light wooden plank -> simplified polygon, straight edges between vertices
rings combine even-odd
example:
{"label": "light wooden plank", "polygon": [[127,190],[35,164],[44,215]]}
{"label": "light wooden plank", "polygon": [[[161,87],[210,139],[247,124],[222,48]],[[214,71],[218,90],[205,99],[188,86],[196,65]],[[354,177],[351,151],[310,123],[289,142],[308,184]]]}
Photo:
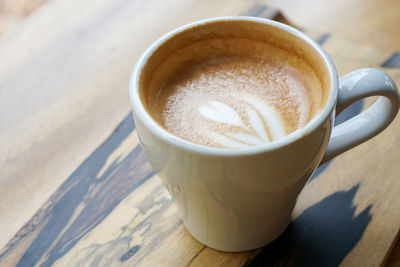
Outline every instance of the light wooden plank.
{"label": "light wooden plank", "polygon": [[267,0],[269,5],[280,8],[288,18],[296,24],[303,28],[316,30],[322,32],[328,32],[347,40],[351,40],[388,50],[399,50],[400,38],[399,32],[400,22],[399,10],[400,6],[398,0],[370,0],[366,1],[362,0],[340,0],[325,2],[327,1],[311,0],[298,1],[288,0]]}

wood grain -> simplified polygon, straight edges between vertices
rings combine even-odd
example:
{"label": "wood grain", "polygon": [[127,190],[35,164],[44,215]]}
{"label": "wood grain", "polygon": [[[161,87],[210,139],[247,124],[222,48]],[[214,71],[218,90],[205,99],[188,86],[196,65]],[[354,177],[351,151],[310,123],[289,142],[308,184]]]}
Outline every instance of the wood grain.
{"label": "wood grain", "polygon": [[[233,2],[228,6],[208,1],[196,8],[196,17],[186,9],[191,5],[182,1],[173,12],[174,20],[162,25],[145,20],[151,15],[156,15],[165,22],[171,14],[163,12],[169,5],[156,1],[145,3],[118,1],[89,1],[86,8],[77,3],[58,0],[48,4],[30,17],[26,23],[0,41],[0,58],[9,58],[8,66],[0,65],[0,93],[5,104],[0,123],[0,143],[8,153],[0,155],[1,169],[0,192],[4,200],[0,207],[0,229],[8,229],[0,235],[0,247],[38,210],[32,218],[0,252],[0,265],[102,265],[155,265],[238,266],[245,263],[249,266],[266,265],[318,265],[323,260],[350,266],[376,266],[383,262],[396,236],[399,225],[399,204],[395,196],[400,187],[397,177],[399,170],[394,161],[400,157],[398,138],[400,131],[398,119],[381,135],[334,160],[315,178],[311,180],[300,197],[294,213],[292,226],[280,239],[262,250],[231,254],[206,248],[191,238],[182,226],[169,196],[144,159],[141,151],[130,115],[113,131],[130,109],[127,99],[127,78],[137,55],[158,35],[183,23],[207,16],[245,14],[267,17],[276,11],[247,3]],[[315,32],[308,31],[310,35],[323,44],[336,63],[341,74],[360,67],[379,66],[393,57],[393,52]],[[332,215],[336,225],[346,222],[334,243],[322,234],[333,224],[326,224],[325,219]],[[314,236],[323,237],[335,246],[310,242],[304,228]],[[74,14],[78,9],[83,16],[62,22],[63,16]],[[399,84],[400,75],[397,69],[387,69]],[[40,41],[30,40],[31,33],[41,33]],[[54,29],[51,24],[57,16],[60,28]],[[304,226],[304,220],[319,222],[311,226]],[[21,42],[27,44],[25,51],[17,48]],[[145,33],[139,31],[144,25],[149,30]],[[310,250],[298,250],[308,244]],[[61,184],[59,188],[49,199],[49,195]],[[110,134],[106,142],[97,146]],[[132,13],[140,15],[132,19]]]}
{"label": "wood grain", "polygon": [[[262,2],[278,8],[296,24],[304,28],[317,30],[321,32],[329,32],[346,39],[367,43],[373,46],[391,50],[399,50],[400,46],[400,36],[397,31],[400,26],[399,5],[397,0],[338,0],[327,3],[317,0],[305,0],[301,1],[291,0],[263,0]],[[0,0],[0,35],[6,33],[12,29],[36,8],[48,0]],[[194,14],[197,10],[193,7],[204,2],[210,5],[210,16],[211,16],[213,5],[212,1],[191,1],[190,8],[186,12]],[[169,0],[167,2],[169,6],[179,7],[181,1]],[[227,10],[231,9],[231,5],[237,5],[236,1],[225,1],[224,4]],[[181,18],[173,17],[169,17],[168,20],[178,20]],[[157,2],[157,0],[151,0],[150,1]],[[159,18],[163,19],[164,15]]]}
{"label": "wood grain", "polygon": [[34,11],[44,3],[48,0],[0,0],[0,36],[1,36],[17,25],[20,22],[28,15]]}
{"label": "wood grain", "polygon": [[49,2],[26,19],[19,27],[2,38],[0,42],[0,58],[7,60],[0,67],[0,141],[1,147],[0,160],[0,229],[8,229],[0,234],[0,248],[6,243],[40,207],[62,183],[113,131],[130,109],[128,90],[129,76],[137,58],[149,44],[163,34],[185,23],[207,17],[239,13],[247,3],[231,2],[228,11],[225,3],[218,1],[205,1],[197,4],[195,12],[187,12],[193,5],[189,2],[182,0],[175,1],[174,8],[170,8],[171,3],[163,1],[89,0],[83,5],[81,1],[59,0]]}
{"label": "wood grain", "polygon": [[399,0],[340,0],[325,2],[326,1],[312,0],[297,1],[289,0],[268,0],[267,3],[272,6],[279,7],[290,20],[301,27],[308,29],[313,29],[322,32],[328,32],[333,33],[341,38],[367,44],[376,47],[397,52],[400,48],[400,37],[399,33],[400,23]]}
{"label": "wood grain", "polygon": [[397,242],[395,242],[392,244],[392,248],[388,251],[390,251],[390,253],[388,253],[386,259],[383,260],[385,266],[390,267],[395,267],[400,266],[400,230],[399,233],[397,235]]}
{"label": "wood grain", "polygon": [[[97,149],[85,160],[23,229],[3,249],[0,256],[1,263],[22,266],[33,264],[47,266],[52,265],[71,266],[92,265],[109,265],[117,263],[121,265],[137,265],[162,264],[168,266],[187,264],[197,266],[223,265],[238,266],[244,264],[254,266],[261,264],[280,265],[301,265],[314,266],[332,264],[375,266],[382,262],[395,237],[400,224],[395,190],[400,188],[400,183],[395,178],[398,169],[378,156],[387,154],[396,159],[399,149],[394,149],[400,129],[397,121],[381,135],[334,160],[324,171],[310,181],[299,198],[290,228],[275,242],[261,250],[241,253],[222,253],[205,247],[192,239],[182,226],[169,196],[158,178],[154,176],[139,146],[130,113],[106,142]],[[322,35],[318,38],[336,62],[340,72],[346,71],[366,65],[379,66],[391,53]],[[400,70],[392,70],[395,79],[400,81]],[[365,255],[366,250],[371,257],[366,260]],[[362,157],[368,162],[354,160]],[[377,190],[375,194],[371,194],[371,187]]]}

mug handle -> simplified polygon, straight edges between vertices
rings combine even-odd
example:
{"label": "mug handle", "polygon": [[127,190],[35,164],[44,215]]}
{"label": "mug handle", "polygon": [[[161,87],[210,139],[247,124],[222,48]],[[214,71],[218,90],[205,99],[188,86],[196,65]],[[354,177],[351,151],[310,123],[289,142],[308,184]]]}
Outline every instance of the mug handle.
{"label": "mug handle", "polygon": [[379,96],[377,100],[367,109],[356,116],[341,124],[333,128],[326,152],[320,164],[322,164],[342,153],[356,146],[373,137],[385,129],[394,119],[399,109],[399,95],[396,84],[386,73],[378,69],[372,68],[367,68],[354,71],[340,78],[336,109],[336,116],[341,113],[344,109],[358,100],[371,96]]}

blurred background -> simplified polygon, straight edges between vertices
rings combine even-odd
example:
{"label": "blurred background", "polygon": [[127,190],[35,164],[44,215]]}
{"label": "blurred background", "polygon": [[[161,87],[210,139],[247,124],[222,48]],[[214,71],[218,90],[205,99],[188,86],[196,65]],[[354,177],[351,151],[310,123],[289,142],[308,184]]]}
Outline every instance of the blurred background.
{"label": "blurred background", "polygon": [[[367,42],[381,48],[400,50],[400,0],[341,0],[331,1],[309,0],[298,1],[294,0],[266,0],[262,2],[278,8],[292,21],[302,27],[338,34],[343,37],[359,41]],[[23,19],[45,3],[52,0],[0,0],[0,36],[4,34],[19,23]],[[195,6],[203,1],[199,0],[188,1],[189,6]],[[216,0],[216,2],[224,2],[228,5],[238,1],[228,1]],[[146,2],[162,2],[159,0],[146,0]],[[172,6],[177,2],[169,0],[163,2],[170,2]],[[145,0],[132,0],[132,2],[139,2]]]}
{"label": "blurred background", "polygon": [[0,0],[0,37],[4,34],[14,26],[39,7],[43,4],[49,0]]}

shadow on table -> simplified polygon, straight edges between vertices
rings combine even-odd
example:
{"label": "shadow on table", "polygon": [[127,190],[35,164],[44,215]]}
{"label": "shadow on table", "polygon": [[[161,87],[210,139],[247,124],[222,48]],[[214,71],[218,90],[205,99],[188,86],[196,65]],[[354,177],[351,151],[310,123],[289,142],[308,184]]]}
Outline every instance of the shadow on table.
{"label": "shadow on table", "polygon": [[16,266],[35,266],[40,262],[40,266],[50,266],[66,254],[89,232],[109,216],[121,201],[143,183],[155,174],[147,160],[139,144],[126,155],[115,158],[108,166],[107,162],[111,155],[121,147],[124,141],[134,131],[135,127],[132,115],[130,112],[108,139],[100,146],[80,165],[51,197],[46,205],[46,210],[40,212],[27,225],[28,230],[16,236],[16,240],[0,255],[0,259],[16,247],[18,250],[18,244],[23,241],[24,237],[36,233],[36,235],[23,253],[21,258]]}
{"label": "shadow on table", "polygon": [[[333,266],[338,266],[356,245],[361,238],[372,217],[370,213],[371,205],[355,216],[355,211],[356,207],[353,204],[354,197],[359,188],[359,184],[347,191],[342,191],[336,192],[317,203],[307,209],[289,225],[287,229],[279,238],[269,245],[263,248],[261,252],[254,258],[249,260],[245,266],[322,266],[326,267]],[[335,119],[335,126],[347,121],[361,112],[364,102],[360,100],[347,108]],[[320,175],[329,165],[333,161],[328,161],[317,169],[309,181],[321,177]]]}
{"label": "shadow on table", "polygon": [[326,267],[333,266],[338,266],[357,244],[361,238],[372,218],[370,212],[371,204],[356,216],[355,215],[356,206],[353,205],[354,198],[359,188],[359,184],[347,191],[341,191],[334,193],[317,203],[307,209],[291,223],[285,232],[276,240],[262,249],[254,258],[249,260],[244,266],[322,266]]}

